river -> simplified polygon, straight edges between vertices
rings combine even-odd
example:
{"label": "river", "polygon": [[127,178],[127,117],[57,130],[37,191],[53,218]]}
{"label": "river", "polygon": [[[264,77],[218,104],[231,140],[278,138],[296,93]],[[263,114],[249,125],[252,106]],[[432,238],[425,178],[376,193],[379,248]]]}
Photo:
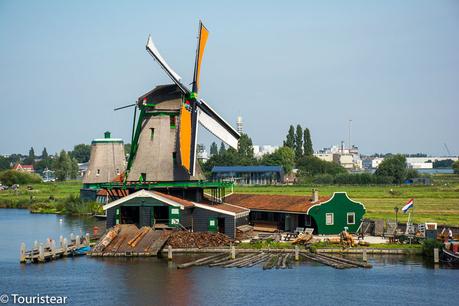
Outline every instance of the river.
{"label": "river", "polygon": [[276,305],[336,305],[353,305],[360,303],[382,305],[439,305],[456,304],[459,299],[459,270],[432,267],[426,264],[418,257],[390,256],[370,256],[370,262],[375,266],[371,269],[356,269],[338,270],[313,263],[301,263],[288,270],[262,270],[260,266],[250,268],[234,269],[199,267],[179,270],[166,260],[154,258],[97,258],[83,257],[62,259],[45,264],[19,264],[19,245],[25,241],[29,249],[35,239],[43,241],[51,235],[56,240],[60,235],[81,234],[92,230],[93,226],[104,226],[91,218],[74,218],[61,216],[31,214],[26,210],[0,209],[0,278],[0,294],[44,295],[67,296],[70,305]]}

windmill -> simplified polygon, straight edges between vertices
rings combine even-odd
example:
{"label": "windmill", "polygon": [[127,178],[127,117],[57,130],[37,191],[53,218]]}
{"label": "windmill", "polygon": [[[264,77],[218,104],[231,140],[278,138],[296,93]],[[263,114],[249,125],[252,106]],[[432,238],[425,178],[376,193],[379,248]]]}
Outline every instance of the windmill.
{"label": "windmill", "polygon": [[[128,163],[126,179],[130,182],[165,181],[187,181],[204,179],[196,159],[198,124],[200,124],[230,147],[237,148],[240,134],[202,99],[198,98],[198,94],[200,87],[200,69],[209,32],[200,21],[199,26],[198,40],[192,85],[191,89],[182,83],[181,78],[167,63],[158,50],[150,35],[147,40],[146,51],[152,56],[173,82],[172,84],[157,86],[151,91],[141,96],[135,104],[127,106],[135,106],[131,150]],[[136,112],[138,108],[140,112],[136,122]]]}

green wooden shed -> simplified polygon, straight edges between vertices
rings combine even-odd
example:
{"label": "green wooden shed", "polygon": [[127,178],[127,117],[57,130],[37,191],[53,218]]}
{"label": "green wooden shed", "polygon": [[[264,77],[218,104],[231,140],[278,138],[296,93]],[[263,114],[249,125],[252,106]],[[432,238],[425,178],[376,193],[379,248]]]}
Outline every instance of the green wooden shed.
{"label": "green wooden shed", "polygon": [[313,205],[307,210],[307,214],[311,216],[315,220],[318,234],[330,235],[340,233],[346,226],[349,232],[355,233],[359,228],[362,219],[366,211],[365,207],[362,203],[351,200],[348,196],[346,192],[335,192],[329,200]]}

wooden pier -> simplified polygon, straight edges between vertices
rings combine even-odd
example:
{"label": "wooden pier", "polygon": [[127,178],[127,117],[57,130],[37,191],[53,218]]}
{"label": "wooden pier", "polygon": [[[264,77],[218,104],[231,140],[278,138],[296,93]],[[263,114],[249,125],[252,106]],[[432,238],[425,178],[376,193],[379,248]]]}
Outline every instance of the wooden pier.
{"label": "wooden pier", "polygon": [[41,243],[36,240],[31,250],[26,250],[26,243],[21,243],[20,252],[20,263],[43,263],[69,256],[79,256],[85,254],[78,251],[85,247],[90,247],[90,237],[88,233],[83,237],[71,235],[69,239],[65,238],[62,235],[59,239],[59,245],[57,246],[55,240],[49,239],[45,243]]}

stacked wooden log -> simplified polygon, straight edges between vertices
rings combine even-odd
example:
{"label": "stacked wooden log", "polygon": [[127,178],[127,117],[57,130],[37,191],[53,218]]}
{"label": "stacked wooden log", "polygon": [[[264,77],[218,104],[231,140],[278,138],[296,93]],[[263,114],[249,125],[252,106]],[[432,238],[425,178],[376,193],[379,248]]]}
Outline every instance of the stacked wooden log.
{"label": "stacked wooden log", "polygon": [[223,234],[219,233],[199,232],[194,232],[178,231],[171,234],[167,243],[167,244],[174,248],[202,248],[215,247],[226,246],[230,245],[233,241],[227,236]]}

